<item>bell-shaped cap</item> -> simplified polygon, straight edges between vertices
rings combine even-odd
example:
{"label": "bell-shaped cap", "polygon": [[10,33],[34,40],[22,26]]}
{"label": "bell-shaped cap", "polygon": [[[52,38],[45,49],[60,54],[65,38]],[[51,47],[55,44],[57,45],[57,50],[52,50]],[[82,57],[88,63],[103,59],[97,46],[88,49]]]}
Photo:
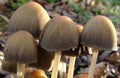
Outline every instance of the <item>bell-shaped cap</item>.
{"label": "bell-shaped cap", "polygon": [[[66,50],[62,52],[62,55],[71,56],[79,56],[81,53],[79,46],[78,47],[74,49]],[[77,27],[79,34],[79,38],[80,38],[82,30],[83,30],[83,26],[81,25],[77,25]]]}
{"label": "bell-shaped cap", "polygon": [[29,32],[35,37],[39,37],[39,35],[40,31],[44,28],[45,24],[50,20],[50,18],[47,12],[42,6],[35,2],[29,2],[19,7],[13,14],[10,19],[8,26],[7,31],[11,32],[15,32],[19,30],[24,30]]}
{"label": "bell-shaped cap", "polygon": [[10,36],[7,41],[5,45],[4,51],[4,55],[6,60],[11,61],[22,63],[26,63],[24,64],[28,63],[37,62],[37,43],[34,38],[29,32],[25,31],[19,31],[15,33]]}
{"label": "bell-shaped cap", "polygon": [[100,15],[98,16],[96,16],[90,19],[86,24],[82,32],[81,37],[81,41],[80,41],[81,43],[89,46],[92,47],[98,48],[104,50],[117,50],[117,37],[116,30],[113,24],[107,17]]}
{"label": "bell-shaped cap", "polygon": [[40,40],[39,38],[40,42],[40,45],[45,49],[49,51],[59,51],[64,50],[62,51],[67,50],[68,50],[72,48],[77,48],[79,39],[79,32],[78,32],[76,24],[68,17],[66,16],[59,16],[52,18],[46,25],[42,32],[41,33]]}

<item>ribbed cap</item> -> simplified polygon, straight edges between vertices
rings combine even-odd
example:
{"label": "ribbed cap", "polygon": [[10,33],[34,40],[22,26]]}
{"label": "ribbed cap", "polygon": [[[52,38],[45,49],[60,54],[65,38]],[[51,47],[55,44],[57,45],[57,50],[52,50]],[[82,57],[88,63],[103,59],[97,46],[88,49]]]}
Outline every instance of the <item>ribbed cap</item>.
{"label": "ribbed cap", "polygon": [[95,47],[103,50],[117,50],[117,36],[115,28],[113,24],[107,17],[100,15],[98,16],[96,16],[90,19],[86,24],[82,32],[81,37],[81,43],[82,43],[91,47]]}
{"label": "ribbed cap", "polygon": [[76,25],[69,17],[65,16],[58,16],[56,17],[55,17],[48,22],[45,27],[41,33],[40,40],[40,45],[47,50],[51,51],[55,51],[68,50],[72,48],[76,48],[78,45],[79,37],[79,33]]}
{"label": "ribbed cap", "polygon": [[17,63],[15,62],[10,62],[6,60],[3,60],[2,65],[2,70],[12,73],[16,74],[17,72]]}
{"label": "ribbed cap", "polygon": [[[63,51],[62,54],[68,56],[79,56],[81,52],[80,49],[79,45],[77,48],[68,50]],[[81,33],[83,29],[83,26],[81,25],[77,25],[77,27],[79,34],[79,38],[80,40]]]}
{"label": "ribbed cap", "polygon": [[35,37],[39,37],[39,35],[40,31],[44,28],[45,24],[50,20],[50,18],[47,12],[42,6],[35,2],[29,2],[21,6],[15,11],[11,17],[8,25],[8,30],[6,31],[15,32],[19,30],[24,30],[29,32]]}
{"label": "ribbed cap", "polygon": [[15,33],[10,36],[7,41],[5,45],[4,51],[4,55],[6,60],[11,61],[22,63],[28,63],[37,62],[37,44],[35,40],[31,34],[26,31],[19,31]]}

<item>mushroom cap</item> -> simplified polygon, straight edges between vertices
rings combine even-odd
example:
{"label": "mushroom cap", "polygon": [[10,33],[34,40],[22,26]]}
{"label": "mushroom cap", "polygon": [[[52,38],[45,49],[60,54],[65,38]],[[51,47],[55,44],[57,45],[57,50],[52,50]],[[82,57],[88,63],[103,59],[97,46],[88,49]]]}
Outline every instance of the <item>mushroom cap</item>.
{"label": "mushroom cap", "polygon": [[29,74],[27,77],[28,78],[47,78],[47,77],[44,71],[42,70],[35,70],[30,73]]}
{"label": "mushroom cap", "polygon": [[40,45],[45,49],[49,51],[59,51],[64,50],[62,51],[67,50],[68,50],[72,48],[76,48],[78,45],[79,37],[79,33],[78,33],[76,24],[68,17],[66,16],[57,16],[53,18],[49,21],[48,22],[45,27],[42,31],[39,39],[40,41]]}
{"label": "mushroom cap", "polygon": [[17,71],[17,63],[15,62],[10,62],[6,60],[3,60],[2,65],[2,70],[12,73],[16,73]]}
{"label": "mushroom cap", "polygon": [[29,2],[19,7],[13,14],[10,19],[8,26],[7,31],[11,32],[15,32],[19,30],[24,30],[30,32],[33,36],[38,38],[39,36],[40,31],[44,28],[45,24],[50,20],[50,18],[48,14],[44,8],[42,6],[35,2]]}
{"label": "mushroom cap", "polygon": [[[68,56],[79,56],[80,54],[80,50],[79,45],[77,48],[73,50],[73,49],[63,51],[62,54]],[[79,34],[79,38],[80,38],[83,27],[82,25],[77,25],[77,27]]]}
{"label": "mushroom cap", "polygon": [[34,67],[40,69],[47,71],[49,71],[53,64],[52,65],[54,57],[55,54],[53,52],[49,52],[44,49],[41,47],[37,48],[39,49],[38,52],[38,54],[37,63],[33,63],[29,64],[30,67]]}
{"label": "mushroom cap", "polygon": [[82,32],[81,37],[81,41],[80,41],[81,43],[91,47],[98,48],[104,50],[117,50],[117,36],[115,28],[113,24],[107,17],[101,15],[97,15],[99,16],[96,16],[90,19],[86,24]]}
{"label": "mushroom cap", "polygon": [[37,62],[37,43],[34,38],[29,32],[25,31],[19,31],[15,33],[10,36],[7,41],[5,45],[4,51],[4,55],[6,60],[11,61],[22,63],[26,63],[24,64],[28,63]]}

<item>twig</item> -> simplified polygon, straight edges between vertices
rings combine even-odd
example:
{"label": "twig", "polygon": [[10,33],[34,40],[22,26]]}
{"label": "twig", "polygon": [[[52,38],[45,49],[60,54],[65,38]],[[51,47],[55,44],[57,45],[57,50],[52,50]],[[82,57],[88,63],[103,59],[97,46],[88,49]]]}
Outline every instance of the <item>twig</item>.
{"label": "twig", "polygon": [[5,16],[1,14],[0,13],[0,17],[6,21],[7,22],[9,22],[9,19]]}

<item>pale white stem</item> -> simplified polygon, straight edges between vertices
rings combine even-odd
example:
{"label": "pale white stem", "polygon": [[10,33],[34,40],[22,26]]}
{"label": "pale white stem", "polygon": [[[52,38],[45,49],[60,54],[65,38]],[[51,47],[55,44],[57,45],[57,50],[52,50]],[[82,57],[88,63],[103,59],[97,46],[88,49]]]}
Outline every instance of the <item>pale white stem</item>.
{"label": "pale white stem", "polygon": [[17,63],[17,78],[24,78],[25,68],[25,64],[23,64]]}
{"label": "pale white stem", "polygon": [[11,74],[11,78],[14,78],[14,74],[12,72]]}
{"label": "pale white stem", "polygon": [[73,78],[73,75],[75,62],[76,57],[71,56],[69,57],[70,59],[69,65],[67,78]]}
{"label": "pale white stem", "polygon": [[89,69],[89,73],[88,78],[94,78],[94,73],[96,65],[96,63],[98,55],[98,49],[94,49],[94,51],[92,56],[91,63]]}
{"label": "pale white stem", "polygon": [[66,63],[64,62],[62,63],[63,71],[65,74],[66,72]]}
{"label": "pale white stem", "polygon": [[24,78],[25,70],[25,66],[27,65],[23,64],[22,65],[22,69],[21,67],[22,73],[22,78]]}
{"label": "pale white stem", "polygon": [[92,51],[92,48],[90,47],[88,47],[88,53],[90,54],[94,53]]}
{"label": "pale white stem", "polygon": [[66,70],[66,63],[64,62],[60,62],[59,67],[60,78],[63,78],[65,76]]}
{"label": "pale white stem", "polygon": [[53,66],[52,74],[51,78],[57,78],[58,74],[58,70],[61,57],[61,52],[56,52],[55,55]]}

